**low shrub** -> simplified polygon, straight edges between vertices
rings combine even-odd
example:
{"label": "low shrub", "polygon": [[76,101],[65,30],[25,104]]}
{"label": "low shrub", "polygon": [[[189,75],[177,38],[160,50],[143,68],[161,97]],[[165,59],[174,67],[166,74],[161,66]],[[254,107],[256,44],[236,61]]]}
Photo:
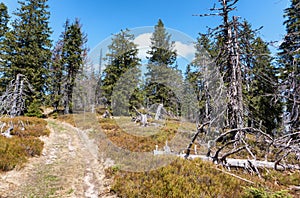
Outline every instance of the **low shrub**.
{"label": "low shrub", "polygon": [[17,117],[15,118],[2,118],[0,121],[7,124],[2,130],[6,130],[12,123],[14,126],[14,130],[10,133],[14,136],[10,139],[0,135],[0,171],[8,171],[13,169],[16,167],[20,167],[27,161],[28,157],[37,156],[41,155],[43,148],[44,142],[37,138],[40,136],[50,135],[50,131],[47,128],[47,121],[38,118],[28,117]]}
{"label": "low shrub", "polygon": [[[114,182],[112,186],[111,191],[116,193],[120,197],[170,197],[222,197],[267,198],[281,198],[299,197],[298,193],[288,190],[291,184],[299,185],[298,180],[295,178],[299,177],[299,172],[283,172],[273,171],[262,172],[262,178],[246,173],[241,169],[233,171],[233,170],[228,174],[220,167],[210,162],[202,161],[201,159],[189,160],[178,158],[168,165],[159,169],[147,172],[129,172],[123,171],[116,165],[106,170],[106,176],[113,179]],[[285,176],[284,184],[278,183],[274,185],[276,181],[283,179]],[[274,178],[267,177],[266,174],[272,174]],[[246,180],[253,182],[254,183],[246,182]],[[289,180],[293,180],[294,177],[295,181],[287,181]]]}
{"label": "low shrub", "polygon": [[20,143],[18,137],[14,137],[9,139],[2,136],[0,136],[0,170],[4,171],[8,171],[14,169],[17,165],[21,165],[27,161],[27,155],[23,147],[18,143]]}
{"label": "low shrub", "polygon": [[6,125],[3,129],[4,132],[12,123],[14,127],[14,128],[11,132],[12,135],[15,135],[21,137],[27,137],[32,136],[36,137],[43,136],[48,136],[50,133],[49,129],[47,127],[47,121],[44,120],[39,118],[33,117],[18,117],[14,118],[3,118],[0,120],[2,123],[6,123]]}
{"label": "low shrub", "polygon": [[275,192],[269,192],[264,189],[265,188],[260,188],[250,187],[245,189],[245,196],[244,194],[243,198],[292,198],[292,196],[288,194],[288,192],[284,190],[279,191]]}
{"label": "low shrub", "polygon": [[138,173],[118,171],[112,168],[106,173],[114,178],[114,183],[111,190],[115,192],[121,197],[175,197],[242,197],[243,187],[248,185],[244,182],[221,172],[214,168],[209,163],[201,161],[202,160],[189,161],[181,159],[177,159],[172,164],[153,171],[142,173]]}
{"label": "low shrub", "polygon": [[29,137],[27,138],[23,138],[19,139],[19,145],[21,145],[21,147],[29,157],[38,156],[42,154],[43,146],[44,146],[44,142],[39,139],[33,137]]}
{"label": "low shrub", "polygon": [[59,120],[63,122],[69,123],[70,124],[74,126],[76,125],[73,115],[74,114],[67,114],[65,115],[60,115],[56,118]]}
{"label": "low shrub", "polygon": [[[108,138],[116,145],[121,148],[135,152],[152,152],[157,144],[160,148],[164,146],[166,141],[170,140],[176,133],[179,126],[179,122],[175,121],[166,121],[166,123],[158,129],[159,131],[153,135],[145,136],[139,136],[130,134],[124,131],[118,124],[115,119],[101,118],[99,121],[101,128]],[[132,122],[131,125],[132,126],[131,130],[136,130],[140,129],[140,126],[137,126],[136,123]]]}

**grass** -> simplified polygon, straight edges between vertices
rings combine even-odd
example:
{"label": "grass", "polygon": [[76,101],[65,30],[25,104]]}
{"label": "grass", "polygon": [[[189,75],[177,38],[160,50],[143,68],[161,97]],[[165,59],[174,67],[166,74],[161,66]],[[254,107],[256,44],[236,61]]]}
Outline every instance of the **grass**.
{"label": "grass", "polygon": [[10,133],[14,136],[11,138],[7,138],[3,136],[0,136],[0,171],[8,171],[13,169],[17,167],[22,167],[23,164],[26,163],[29,157],[37,156],[41,155],[43,148],[44,143],[37,137],[49,135],[50,131],[47,128],[47,121],[38,118],[26,117],[17,117],[15,118],[2,118],[0,123],[6,123],[6,125],[3,129],[3,131],[8,128],[9,124],[13,124],[15,129]]}
{"label": "grass", "polygon": [[57,119],[60,121],[68,123],[75,127],[79,128],[82,130],[90,129],[99,126],[98,119],[95,113],[83,113],[81,114],[71,114],[61,115],[56,118]]}
{"label": "grass", "polygon": [[175,120],[171,120],[163,122],[157,121],[150,121],[153,123],[157,123],[146,127],[143,127],[136,123],[132,122],[130,117],[119,117],[114,119],[104,118],[98,118],[96,114],[90,113],[84,114],[77,114],[61,115],[56,119],[70,124],[81,129],[91,129],[102,130],[106,134],[108,138],[112,141],[118,146],[125,149],[132,151],[140,152],[151,151],[155,148],[155,145],[164,146],[165,142],[171,139],[175,135],[177,131],[180,126],[180,122]]}

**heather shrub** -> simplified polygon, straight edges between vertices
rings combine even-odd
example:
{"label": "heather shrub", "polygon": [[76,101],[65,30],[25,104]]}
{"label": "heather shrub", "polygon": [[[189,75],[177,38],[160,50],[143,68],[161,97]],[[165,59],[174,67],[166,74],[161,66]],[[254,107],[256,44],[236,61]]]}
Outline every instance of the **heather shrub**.
{"label": "heather shrub", "polygon": [[2,124],[6,122],[6,126],[1,130],[5,131],[9,126],[13,125],[14,129],[11,132],[12,138],[7,138],[0,135],[0,170],[4,171],[8,171],[13,169],[17,167],[21,167],[27,161],[28,157],[38,156],[42,153],[44,142],[37,137],[43,136],[47,136],[51,133],[47,127],[47,122],[42,119],[31,117],[17,117],[15,118],[3,118],[0,120]]}

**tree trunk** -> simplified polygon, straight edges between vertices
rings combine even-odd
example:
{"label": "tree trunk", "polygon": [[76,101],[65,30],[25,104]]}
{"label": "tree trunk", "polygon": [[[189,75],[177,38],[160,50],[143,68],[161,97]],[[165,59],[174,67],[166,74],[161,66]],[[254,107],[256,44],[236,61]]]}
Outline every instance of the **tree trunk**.
{"label": "tree trunk", "polygon": [[[246,168],[252,164],[253,165],[258,168],[263,168],[274,169],[279,170],[292,169],[300,170],[300,166],[298,165],[285,165],[277,166],[276,168],[276,162],[261,161],[257,160],[241,159],[226,158],[226,166],[229,167],[233,167]],[[192,159],[201,158],[202,160],[209,161],[214,161],[214,159],[210,157],[208,157],[204,155],[190,155],[189,159],[190,158]],[[186,158],[186,155],[182,155],[180,156]]]}

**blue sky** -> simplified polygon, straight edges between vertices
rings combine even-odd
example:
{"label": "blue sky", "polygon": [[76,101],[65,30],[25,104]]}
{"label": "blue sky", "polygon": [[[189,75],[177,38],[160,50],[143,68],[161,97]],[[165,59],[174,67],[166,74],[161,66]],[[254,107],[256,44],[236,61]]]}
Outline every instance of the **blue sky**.
{"label": "blue sky", "polygon": [[[63,29],[62,27],[64,22],[67,18],[72,19],[79,18],[88,37],[88,45],[91,50],[101,41],[122,29],[129,28],[129,29],[146,26],[154,26],[160,17],[167,27],[180,31],[195,39],[199,32],[205,33],[208,27],[214,27],[222,21],[219,17],[196,17],[191,15],[196,14],[210,13],[208,9],[212,7],[216,0],[158,0],[127,0],[125,1],[115,0],[49,0],[51,16],[50,24],[54,32],[52,38],[55,42]],[[264,40],[269,41],[281,40],[285,33],[285,29],[283,25],[283,9],[289,5],[289,0],[240,0],[237,5],[238,9],[234,14],[246,19],[252,24],[253,28],[264,27],[261,31],[261,35]],[[18,5],[17,0],[2,0],[8,7],[10,12],[14,11]]]}

